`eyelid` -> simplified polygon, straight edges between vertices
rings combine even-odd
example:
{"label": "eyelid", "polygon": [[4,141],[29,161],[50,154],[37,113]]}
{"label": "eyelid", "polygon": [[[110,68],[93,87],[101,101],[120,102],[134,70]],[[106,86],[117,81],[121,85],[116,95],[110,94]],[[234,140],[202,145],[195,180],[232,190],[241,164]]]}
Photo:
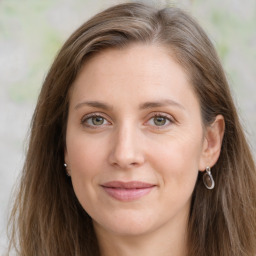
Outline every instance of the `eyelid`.
{"label": "eyelid", "polygon": [[146,123],[148,123],[152,118],[157,117],[163,117],[167,119],[170,123],[166,125],[160,126],[154,125],[154,128],[159,129],[163,129],[168,127],[174,123],[176,123],[176,122],[175,118],[171,115],[163,112],[152,112],[154,113],[150,113],[149,117],[147,119]]}
{"label": "eyelid", "polygon": [[165,117],[171,121],[173,121],[174,123],[175,119],[171,114],[170,114],[163,112],[156,111],[151,113],[150,113],[148,118],[150,119],[151,118],[157,116]]}
{"label": "eyelid", "polygon": [[91,128],[98,129],[96,128],[100,128],[107,125],[98,125],[100,126],[86,124],[86,120],[90,119],[88,118],[97,117],[101,117],[105,120],[110,124],[112,124],[112,122],[110,122],[108,117],[103,113],[99,112],[95,112],[91,113],[84,115],[81,119],[80,123],[84,126]]}
{"label": "eyelid", "polygon": [[[85,115],[81,118],[81,125],[91,128],[98,129],[112,124],[112,121],[108,121],[111,119],[105,113],[99,112],[93,112]],[[157,117],[163,117],[167,119],[170,123],[166,125],[161,126],[153,125],[154,128],[159,129],[163,129],[168,127],[174,123],[176,123],[177,122],[175,118],[171,115],[164,112],[153,112],[148,115],[147,120],[144,124],[145,124],[148,126],[153,126],[149,124],[147,124],[152,118]],[[109,124],[102,125],[96,126],[98,125],[92,125],[86,124],[86,120],[92,117],[101,117],[105,119]]]}

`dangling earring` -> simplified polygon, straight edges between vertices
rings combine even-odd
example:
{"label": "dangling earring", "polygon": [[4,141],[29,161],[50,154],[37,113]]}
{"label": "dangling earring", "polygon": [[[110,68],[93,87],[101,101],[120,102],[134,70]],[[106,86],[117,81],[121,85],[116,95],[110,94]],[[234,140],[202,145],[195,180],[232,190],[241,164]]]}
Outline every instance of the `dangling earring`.
{"label": "dangling earring", "polygon": [[64,162],[64,166],[66,169],[66,175],[70,177],[70,175],[67,168],[67,164],[65,163]]}
{"label": "dangling earring", "polygon": [[215,183],[211,173],[211,171],[210,167],[206,167],[206,171],[203,176],[203,182],[206,188],[210,190],[214,188],[215,187]]}

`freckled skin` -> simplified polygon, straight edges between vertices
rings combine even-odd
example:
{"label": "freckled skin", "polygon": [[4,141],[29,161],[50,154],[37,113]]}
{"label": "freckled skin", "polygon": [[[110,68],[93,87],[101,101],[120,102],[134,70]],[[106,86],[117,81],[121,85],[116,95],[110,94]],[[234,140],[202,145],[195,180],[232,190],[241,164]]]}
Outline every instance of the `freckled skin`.
{"label": "freckled skin", "polygon": [[[65,155],[65,160],[69,168],[75,193],[82,206],[92,218],[97,232],[102,232],[128,236],[145,234],[149,234],[158,230],[164,237],[172,229],[177,231],[186,227],[191,198],[199,170],[204,169],[202,152],[204,143],[202,123],[199,103],[191,88],[184,71],[170,56],[165,48],[158,46],[134,45],[128,48],[120,50],[114,49],[107,50],[97,55],[87,62],[74,83],[71,95],[66,137],[67,147]],[[100,185],[113,180],[129,181],[133,180],[146,182],[157,185],[150,193],[137,200],[126,202],[121,202],[109,196]],[[146,102],[160,102],[166,99],[171,99],[180,105],[169,105],[140,109],[140,105]],[[112,107],[108,110],[92,106],[85,105],[75,108],[80,103],[86,101],[94,101],[106,103]],[[105,118],[102,125],[92,126],[95,119],[85,117],[93,113]],[[154,117],[155,113],[167,116],[165,125],[157,127]]]}

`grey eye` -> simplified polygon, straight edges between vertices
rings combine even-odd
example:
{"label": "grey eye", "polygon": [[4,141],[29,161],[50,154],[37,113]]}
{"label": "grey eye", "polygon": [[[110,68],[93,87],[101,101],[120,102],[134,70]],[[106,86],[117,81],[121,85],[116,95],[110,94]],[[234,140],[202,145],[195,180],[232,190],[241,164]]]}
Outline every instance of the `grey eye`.
{"label": "grey eye", "polygon": [[157,126],[162,126],[166,124],[167,118],[159,116],[157,116],[153,118],[154,124]]}
{"label": "grey eye", "polygon": [[83,124],[81,125],[84,125],[88,127],[96,127],[103,126],[109,124],[109,122],[103,117],[99,115],[95,115],[87,117],[86,117],[82,119],[81,123]]}
{"label": "grey eye", "polygon": [[97,126],[100,125],[104,124],[104,118],[99,116],[94,117],[88,118],[91,119],[92,124]]}

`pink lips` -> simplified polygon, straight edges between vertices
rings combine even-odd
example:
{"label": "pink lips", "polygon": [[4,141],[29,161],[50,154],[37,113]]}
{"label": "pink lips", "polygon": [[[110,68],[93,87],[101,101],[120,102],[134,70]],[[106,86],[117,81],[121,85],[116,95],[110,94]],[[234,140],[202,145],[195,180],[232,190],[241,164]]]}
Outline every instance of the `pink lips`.
{"label": "pink lips", "polygon": [[116,199],[122,201],[130,201],[138,199],[149,193],[155,186],[155,185],[147,183],[136,181],[126,182],[116,181],[112,181],[103,184],[102,187],[107,194]]}

